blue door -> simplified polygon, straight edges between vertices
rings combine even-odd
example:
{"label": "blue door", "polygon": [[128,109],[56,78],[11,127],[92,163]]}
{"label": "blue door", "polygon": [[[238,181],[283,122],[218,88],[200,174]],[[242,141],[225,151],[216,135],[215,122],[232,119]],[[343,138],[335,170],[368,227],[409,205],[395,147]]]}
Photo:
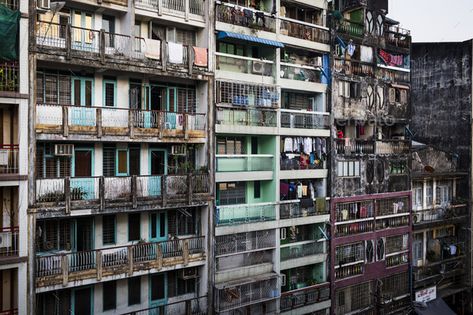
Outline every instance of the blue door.
{"label": "blue door", "polygon": [[70,122],[72,125],[83,126],[92,126],[92,127],[96,125],[96,112],[95,108],[91,108],[93,101],[93,79],[89,78],[73,78],[72,83],[72,94],[73,104],[75,107],[71,108],[70,113]]}
{"label": "blue door", "polygon": [[95,195],[96,187],[96,178],[92,178],[93,162],[93,150],[84,148],[76,148],[74,152],[73,166],[73,177],[70,182],[71,190],[71,198],[74,200],[87,200],[96,199],[96,193]]}

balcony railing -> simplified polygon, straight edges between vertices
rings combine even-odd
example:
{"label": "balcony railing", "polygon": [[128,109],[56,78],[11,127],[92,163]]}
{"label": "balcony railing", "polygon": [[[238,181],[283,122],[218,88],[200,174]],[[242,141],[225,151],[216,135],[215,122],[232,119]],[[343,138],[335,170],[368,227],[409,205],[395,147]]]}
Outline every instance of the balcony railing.
{"label": "balcony railing", "polygon": [[398,71],[390,69],[382,68],[378,67],[376,71],[376,77],[383,79],[383,80],[395,83],[395,82],[400,83],[410,83],[410,73],[408,72]]}
{"label": "balcony railing", "polygon": [[78,209],[97,203],[102,211],[109,204],[129,202],[133,203],[133,207],[137,207],[138,203],[145,203],[154,201],[161,202],[165,207],[166,203],[181,202],[190,203],[194,200],[206,200],[210,191],[209,174],[188,174],[186,175],[150,175],[115,177],[76,177],[36,179],[36,202],[53,204],[66,207],[66,211]]}
{"label": "balcony railing", "polygon": [[0,248],[0,260],[5,257],[18,256],[19,250],[18,245],[19,247],[19,226],[9,227],[0,228],[1,247]]}
{"label": "balcony railing", "polygon": [[280,69],[281,70],[280,74],[281,78],[299,81],[321,83],[321,71],[317,68],[312,66],[308,66],[289,63],[285,63],[281,62]]}
{"label": "balcony railing", "polygon": [[324,215],[329,214],[328,204],[325,197],[320,197],[315,200],[313,204],[307,207],[306,205],[302,206],[300,200],[280,201],[280,219],[289,219],[303,217],[318,215]]}
{"label": "balcony railing", "polygon": [[325,252],[325,245],[323,241],[319,242],[316,240],[307,240],[309,241],[304,241],[293,244],[287,244],[281,245],[280,250],[280,256],[281,261],[286,261],[292,259],[321,254]]}
{"label": "balcony railing", "polygon": [[375,144],[373,140],[365,140],[351,139],[345,138],[347,139],[336,139],[336,153],[345,155],[360,154],[374,154],[375,150]]}
{"label": "balcony railing", "polygon": [[244,307],[253,304],[278,298],[280,296],[277,277],[270,279],[242,284],[215,290],[216,295],[215,304],[216,310],[220,312]]}
{"label": "balcony railing", "polygon": [[281,109],[281,127],[284,128],[310,129],[325,129],[329,127],[330,120],[329,119],[329,113],[321,112],[314,112],[295,110],[285,109]]}
{"label": "balcony railing", "polygon": [[203,17],[205,14],[205,2],[200,0],[136,0],[134,5],[138,8],[152,10],[157,11],[163,13],[171,14],[184,17],[190,14],[201,16]]}
{"label": "balcony railing", "polygon": [[463,205],[456,206],[454,205],[449,205],[451,206],[434,208],[422,210],[413,210],[412,214],[413,220],[413,225],[427,223],[438,221],[442,221],[459,219],[463,219],[469,215],[468,208]]}
{"label": "balcony railing", "polygon": [[[424,264],[417,264],[413,269],[414,280],[417,282],[430,280],[434,280],[435,278],[439,278],[448,283],[447,279],[451,278],[455,278],[455,275],[459,275],[465,273],[465,254],[464,250],[466,245],[462,242],[457,243],[451,243],[446,247],[442,247],[442,252],[436,257],[428,257],[428,261]],[[450,250],[450,245],[454,245],[456,249],[455,255],[451,255]]]}
{"label": "balcony railing", "polygon": [[71,51],[78,51],[92,53],[98,56],[90,57],[105,63],[106,58],[124,58],[137,61],[146,62],[151,65],[164,67],[165,63],[172,67],[180,66],[191,72],[194,68],[195,70],[207,68],[196,61],[193,51],[194,47],[182,45],[182,60],[168,61],[170,54],[168,50],[169,46],[167,42],[145,38],[114,33],[109,33],[102,30],[98,30],[76,27],[69,24],[60,24],[49,22],[39,21],[36,26],[36,43],[39,47],[54,48],[55,54],[65,50],[65,53],[70,56]]}
{"label": "balcony railing", "polygon": [[205,251],[205,236],[192,237],[192,238],[169,240],[160,242],[144,243],[85,251],[54,254],[38,254],[36,258],[36,269],[37,283],[38,287],[73,281],[94,278],[100,279],[106,276],[112,276],[123,273],[127,273],[131,271],[150,270],[154,268],[160,268],[165,264],[182,264],[186,265],[191,261],[199,261],[204,259]]}
{"label": "balcony railing", "polygon": [[232,255],[249,251],[262,250],[270,249],[276,247],[275,230],[267,230],[263,231],[256,231],[236,234],[228,235],[216,236],[215,253],[216,256],[221,256]]}
{"label": "balcony railing", "polygon": [[280,303],[280,307],[282,312],[302,307],[308,305],[321,302],[326,301],[330,298],[330,284],[324,284],[322,285],[318,285],[302,289],[289,292],[285,292],[281,294]]}
{"label": "balcony railing", "polygon": [[336,139],[336,150],[337,154],[349,155],[364,154],[391,155],[399,155],[408,154],[410,149],[409,141],[401,140],[378,140],[376,141],[372,140],[350,139],[347,138],[343,139]]}
{"label": "balcony railing", "polygon": [[273,171],[274,158],[272,155],[262,154],[253,155],[251,154],[243,154],[239,155],[216,155],[216,172],[246,172],[269,171]]}
{"label": "balcony railing", "polygon": [[272,221],[276,219],[276,203],[259,203],[257,204],[248,204],[230,205],[220,206],[216,208],[216,224],[219,226],[238,224],[252,223],[257,222]]}
{"label": "balcony railing", "polygon": [[284,17],[280,17],[281,26],[280,33],[288,36],[306,40],[316,42],[327,44],[329,43],[330,35],[328,30],[320,26],[288,18]]}
{"label": "balcony railing", "polygon": [[249,107],[243,108],[217,107],[217,124],[221,125],[240,126],[268,127],[277,127],[277,111],[270,109]]}
{"label": "balcony railing", "polygon": [[252,74],[262,76],[272,76],[274,71],[274,62],[267,60],[235,55],[216,52],[216,62],[217,70],[233,72],[245,74]]}
{"label": "balcony railing", "polygon": [[99,136],[107,135],[112,136],[143,136],[148,137],[153,135],[163,137],[169,136],[174,137],[178,136],[185,137],[186,135],[190,137],[205,137],[206,121],[206,114],[195,113],[137,110],[109,107],[90,107],[62,105],[37,104],[36,109],[36,128],[37,132],[46,133],[58,133],[64,136],[71,134],[83,134]]}
{"label": "balcony railing", "polygon": [[276,108],[278,105],[280,96],[276,86],[275,85],[259,84],[254,84],[224,81],[218,80],[216,83],[216,103],[221,104],[237,106],[261,107],[271,107]]}
{"label": "balcony railing", "polygon": [[341,72],[347,75],[368,76],[374,76],[375,71],[373,65],[368,63],[364,63],[357,61],[351,61],[338,59],[334,59],[334,68],[337,72]]}
{"label": "balcony railing", "polygon": [[359,37],[363,37],[364,33],[364,27],[363,23],[351,22],[353,21],[347,20],[343,20],[340,25],[339,28],[339,32],[347,34],[351,36]]}
{"label": "balcony railing", "polygon": [[17,174],[19,171],[19,144],[0,144],[0,174]]}
{"label": "balcony railing", "polygon": [[18,62],[0,62],[0,92],[19,92],[19,66]]}
{"label": "balcony railing", "polygon": [[409,48],[411,44],[411,40],[410,31],[405,29],[403,29],[397,26],[392,26],[387,30],[385,30],[385,35],[386,43],[389,45],[405,49],[409,49]]}
{"label": "balcony railing", "polygon": [[276,19],[269,14],[265,12],[261,11],[257,11],[251,8],[244,8],[227,3],[222,3],[220,4],[216,4],[216,17],[218,22],[226,23],[248,28],[270,32],[276,32]]}
{"label": "balcony railing", "polygon": [[208,314],[207,296],[203,296],[198,298],[190,299],[158,306],[131,312],[122,315],[143,315],[156,314],[179,315],[185,314],[188,315],[204,315]]}

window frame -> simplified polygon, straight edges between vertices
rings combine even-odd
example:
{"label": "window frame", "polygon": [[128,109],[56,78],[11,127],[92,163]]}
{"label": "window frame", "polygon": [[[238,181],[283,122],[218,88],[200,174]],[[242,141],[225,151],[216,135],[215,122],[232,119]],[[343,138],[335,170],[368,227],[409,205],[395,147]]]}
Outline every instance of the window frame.
{"label": "window frame", "polygon": [[[116,216],[117,215],[113,214],[102,215],[102,244],[105,245],[115,245],[116,243],[117,224],[116,220]],[[105,232],[104,234],[105,228],[105,218],[111,218],[113,221],[113,240],[111,241],[105,241]]]}
{"label": "window frame", "polygon": [[[116,279],[111,281],[107,281],[102,283],[102,309],[104,312],[114,310],[116,310],[117,306],[117,283]],[[107,294],[104,293],[107,292]]]}
{"label": "window frame", "polygon": [[[128,216],[127,228],[128,234],[128,241],[130,242],[137,241],[141,240],[141,213],[129,213]],[[137,231],[133,231],[134,233],[138,233],[138,237],[132,238],[131,238],[132,236],[130,232],[130,225],[131,227],[130,217],[137,217],[138,219],[138,229]],[[132,222],[135,223],[137,222]]]}
{"label": "window frame", "polygon": [[[127,279],[128,299],[127,301],[129,306],[140,304],[141,304],[141,276],[135,276],[137,277],[132,277]],[[133,281],[137,281],[138,286],[137,287],[133,287],[131,291],[130,288],[131,287],[137,283],[130,285]],[[134,295],[137,294],[137,296]],[[133,300],[132,301],[132,302],[129,301]]]}
{"label": "window frame", "polygon": [[[103,82],[103,107],[108,108],[112,108],[117,107],[117,84],[116,80],[108,79],[104,79]],[[107,84],[112,84],[113,86],[113,105],[111,106],[107,105],[107,88],[106,90]]]}

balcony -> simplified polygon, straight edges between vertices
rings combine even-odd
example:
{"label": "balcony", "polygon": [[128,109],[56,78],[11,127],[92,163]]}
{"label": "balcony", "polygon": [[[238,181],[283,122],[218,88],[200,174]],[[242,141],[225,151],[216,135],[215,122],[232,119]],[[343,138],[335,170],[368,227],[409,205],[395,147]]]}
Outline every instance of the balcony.
{"label": "balcony", "polygon": [[4,260],[8,260],[8,258],[14,257],[18,257],[19,253],[19,229],[18,225],[13,227],[6,227],[0,228],[0,237],[1,241],[0,252],[0,264]]}
{"label": "balcony", "polygon": [[274,85],[260,84],[255,84],[217,80],[216,83],[216,103],[220,105],[227,105],[245,107],[256,107],[277,108],[279,103],[280,96],[277,87]]}
{"label": "balcony", "polygon": [[409,84],[410,82],[410,74],[409,72],[397,71],[393,69],[389,69],[383,68],[378,67],[376,70],[376,77],[380,78],[383,80],[387,82],[394,83],[405,83]]}
{"label": "balcony", "polygon": [[274,62],[269,60],[248,57],[216,52],[216,69],[218,72],[216,75],[217,77],[242,81],[255,82],[262,82],[266,84],[273,84],[274,82],[273,76],[275,72]]}
{"label": "balcony", "polygon": [[0,63],[0,96],[12,96],[19,92],[19,80],[20,82],[19,73],[19,63],[15,61],[10,62],[5,61]]}
{"label": "balcony", "polygon": [[19,172],[19,144],[0,144],[0,178],[3,176],[18,174]]}
{"label": "balcony", "polygon": [[337,72],[348,76],[351,75],[361,76],[365,77],[366,76],[373,77],[375,73],[374,65],[372,64],[354,60],[350,60],[334,59],[334,68]]}
{"label": "balcony", "polygon": [[238,6],[227,3],[216,3],[216,11],[217,29],[227,28],[229,27],[220,26],[218,22],[232,25],[234,26],[248,28],[257,31],[263,31],[272,33],[276,33],[276,19],[266,12],[255,10],[251,8]]}
{"label": "balcony", "polygon": [[281,84],[285,88],[299,90],[304,90],[310,92],[317,92],[322,93],[326,91],[326,85],[322,83],[322,76],[321,69],[318,67],[281,62],[280,66],[280,70]]}
{"label": "balcony", "polygon": [[207,8],[204,1],[196,0],[135,0],[135,7],[138,9],[146,10],[155,12],[159,15],[168,15],[179,18],[185,19],[186,21],[190,20],[194,20],[204,22],[205,12]]}
{"label": "balcony", "polygon": [[[282,39],[283,42],[304,47],[309,47],[322,50],[329,51],[329,47],[328,46],[330,38],[330,34],[328,29],[321,26],[292,19],[284,17],[280,17],[280,34],[288,37]],[[319,45],[315,45],[306,42],[316,43]]]}
{"label": "balcony", "polygon": [[396,25],[390,27],[384,32],[385,40],[386,44],[391,48],[396,48],[400,49],[409,50],[411,45],[411,38],[410,31],[405,29],[400,28],[400,27]]}
{"label": "balcony", "polygon": [[155,209],[160,207],[165,208],[169,205],[186,205],[206,203],[209,198],[210,186],[208,174],[189,174],[185,175],[152,175],[113,177],[76,177],[36,179],[36,206],[43,210],[49,208],[52,216],[54,211],[65,211],[65,215],[78,210],[87,210],[92,213],[96,211],[122,211],[124,207],[129,210],[130,206],[135,209]]}
{"label": "balcony", "polygon": [[[250,133],[255,134],[277,134],[277,111],[273,109],[268,109],[261,107],[247,107],[239,108],[219,106],[216,110],[216,133],[233,133],[246,134]],[[253,130],[256,132],[249,132],[249,130]]]}
{"label": "balcony", "polygon": [[36,132],[39,139],[48,140],[69,138],[71,140],[95,140],[99,138],[104,141],[135,139],[142,141],[158,142],[166,138],[171,138],[177,142],[181,141],[188,142],[205,142],[206,134],[206,114],[192,113],[182,113],[159,111],[138,110],[104,107],[87,107],[63,105],[36,104]]}
{"label": "balcony", "polygon": [[38,288],[56,285],[72,285],[79,280],[92,279],[101,280],[108,277],[124,276],[130,273],[165,268],[175,268],[179,265],[185,266],[192,262],[205,261],[205,236],[199,236],[185,239],[169,240],[161,242],[143,243],[79,252],[74,252],[54,254],[38,254],[36,258],[36,284]]}
{"label": "balcony", "polygon": [[308,205],[306,203],[302,204],[300,200],[280,201],[280,220],[289,219],[304,218],[304,220],[308,220],[307,216],[308,217],[315,216],[322,216],[330,214],[328,204],[325,197],[320,197],[315,200],[314,204]]}
{"label": "balcony", "polygon": [[221,312],[239,309],[251,305],[277,299],[280,295],[278,285],[278,280],[276,274],[267,274],[249,279],[245,282],[230,282],[216,285],[215,294],[215,307],[217,312]]}
{"label": "balcony", "polygon": [[469,212],[467,206],[463,204],[457,205],[451,205],[444,207],[437,207],[421,210],[414,210],[412,214],[414,227],[421,227],[425,224],[428,224],[430,226],[434,223],[443,224],[456,222],[460,222],[463,220],[468,218]]}
{"label": "balcony", "polygon": [[[329,127],[330,125],[330,114],[327,112],[316,112],[301,110],[281,109],[280,112],[281,117],[280,126],[282,128],[289,129],[286,131],[285,129],[285,134],[289,133],[292,134],[292,129],[302,129],[301,132],[305,135],[310,132],[314,136],[321,136],[325,137],[330,135]],[[324,129],[323,131],[320,129]]]}
{"label": "balcony", "polygon": [[167,42],[115,33],[108,33],[103,30],[98,30],[74,27],[69,24],[61,24],[39,21],[36,26],[36,43],[41,59],[58,62],[63,60],[51,55],[64,57],[69,63],[73,60],[75,64],[84,66],[100,68],[108,67],[113,70],[121,70],[124,65],[149,74],[150,69],[160,70],[164,73],[169,69],[181,73],[191,75],[196,73],[205,74],[208,64],[204,64],[195,59],[195,51],[203,48],[182,45],[182,58],[178,60],[169,59],[169,46]]}
{"label": "balcony", "polygon": [[[305,240],[281,244],[280,249],[281,270],[285,270],[310,264],[325,262],[326,256],[326,244],[325,239],[316,240],[308,239]],[[300,226],[297,228],[300,229],[304,227]]]}
{"label": "balcony", "polygon": [[218,206],[216,209],[216,226],[225,226],[239,224],[245,224],[258,222],[273,221],[276,219],[276,203],[257,203],[255,204],[246,204],[232,205]]}
{"label": "balcony", "polygon": [[361,38],[364,36],[364,27],[363,23],[359,23],[344,19],[341,23],[338,30],[341,33],[351,36]]}
{"label": "balcony", "polygon": [[208,314],[207,296],[203,296],[198,298],[190,299],[158,306],[131,312],[122,315],[141,315],[158,314],[179,315],[183,314],[190,315],[204,315]]}
{"label": "balcony", "polygon": [[262,180],[270,180],[273,178],[274,162],[274,156],[269,154],[244,154],[240,155],[216,155],[216,182],[235,181]]}
{"label": "balcony", "polygon": [[[330,300],[330,286],[327,282],[327,284],[316,285],[302,289],[282,293],[280,300],[280,306],[281,312],[285,312],[306,306]],[[329,303],[328,307],[331,305]]]}
{"label": "balcony", "polygon": [[406,140],[371,140],[353,139],[346,138],[342,139],[336,139],[336,153],[340,155],[368,155],[372,154],[381,155],[404,155],[409,154],[410,150],[410,142]]}

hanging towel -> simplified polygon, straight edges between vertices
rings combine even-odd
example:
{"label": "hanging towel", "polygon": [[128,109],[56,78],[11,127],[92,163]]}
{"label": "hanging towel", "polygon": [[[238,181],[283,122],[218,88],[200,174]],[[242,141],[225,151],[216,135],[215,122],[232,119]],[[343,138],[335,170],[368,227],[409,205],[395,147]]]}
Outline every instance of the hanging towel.
{"label": "hanging towel", "polygon": [[146,46],[145,53],[145,57],[150,58],[148,59],[160,60],[160,57],[161,43],[159,40],[155,40],[146,38],[144,40]]}
{"label": "hanging towel", "polygon": [[207,67],[208,65],[208,58],[207,49],[205,48],[197,47],[193,47],[194,55],[194,65],[200,67]]}
{"label": "hanging towel", "polygon": [[292,152],[293,150],[293,142],[292,138],[288,137],[284,139],[284,152]]}
{"label": "hanging towel", "polygon": [[300,198],[298,199],[302,198],[303,194],[303,191],[302,184],[298,184],[297,187],[297,198]]}
{"label": "hanging towel", "polygon": [[178,64],[182,64],[183,62],[183,45],[178,43],[168,42],[168,53],[169,63]]}

